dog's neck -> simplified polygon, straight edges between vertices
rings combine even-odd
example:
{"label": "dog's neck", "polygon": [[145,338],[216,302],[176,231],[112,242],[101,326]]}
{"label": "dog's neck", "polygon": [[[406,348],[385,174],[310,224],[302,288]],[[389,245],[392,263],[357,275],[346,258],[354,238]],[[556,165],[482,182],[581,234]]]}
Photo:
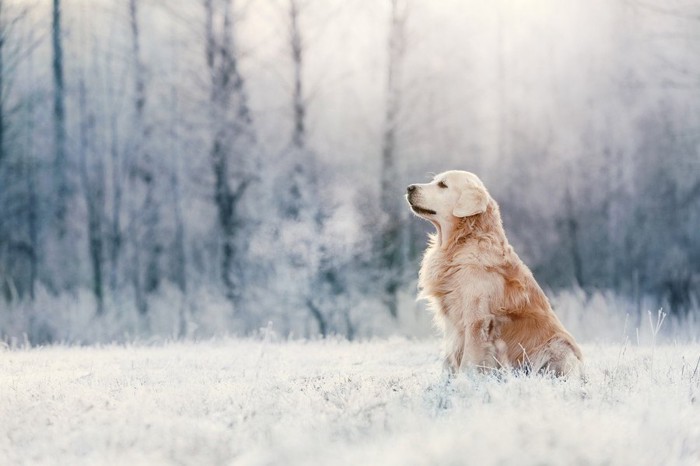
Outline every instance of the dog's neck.
{"label": "dog's neck", "polygon": [[453,217],[450,221],[441,223],[437,222],[432,222],[436,229],[436,234],[435,239],[437,247],[444,250],[452,248],[459,245],[470,239],[475,239],[479,240],[488,236],[496,236],[499,241],[507,242],[503,228],[499,210],[495,201],[491,200],[488,205],[484,213],[462,218]]}
{"label": "dog's neck", "polygon": [[453,232],[456,227],[456,222],[447,222],[443,227],[439,222],[435,221],[430,221],[436,229],[436,234],[433,236],[431,236],[431,243],[435,244],[439,249],[443,249],[443,245],[449,244],[450,237],[452,236]]}

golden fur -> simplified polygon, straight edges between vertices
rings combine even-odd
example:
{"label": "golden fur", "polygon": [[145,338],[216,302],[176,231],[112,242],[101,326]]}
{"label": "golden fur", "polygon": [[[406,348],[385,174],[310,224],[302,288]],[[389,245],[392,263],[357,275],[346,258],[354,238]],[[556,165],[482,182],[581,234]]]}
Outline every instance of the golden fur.
{"label": "golden fur", "polygon": [[578,370],[582,357],[579,347],[554,314],[548,300],[529,269],[519,258],[507,240],[503,227],[498,206],[475,175],[467,172],[451,171],[436,176],[432,183],[411,186],[407,197],[414,212],[435,224],[437,231],[431,238],[423,259],[419,277],[420,298],[427,300],[445,337],[445,364],[452,372],[466,366],[483,368],[514,367],[534,371],[552,371],[560,376]]}

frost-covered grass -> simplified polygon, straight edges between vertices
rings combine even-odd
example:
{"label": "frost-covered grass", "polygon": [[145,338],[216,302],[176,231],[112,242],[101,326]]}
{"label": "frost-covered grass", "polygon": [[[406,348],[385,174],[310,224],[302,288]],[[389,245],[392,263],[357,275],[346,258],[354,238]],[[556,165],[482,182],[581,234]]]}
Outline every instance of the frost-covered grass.
{"label": "frost-covered grass", "polygon": [[339,341],[290,342],[250,340],[225,340],[196,343],[172,343],[155,346],[54,347],[0,351],[0,464],[457,464],[578,464],[645,465],[700,464],[700,344],[658,346],[616,345],[585,345],[588,383],[534,377],[461,375],[447,384],[440,370],[438,342],[394,339],[359,343]]}
{"label": "frost-covered grass", "polygon": [[[184,295],[174,287],[165,284],[149,300],[149,311],[145,316],[136,308],[133,297],[119,295],[106,297],[104,314],[96,316],[94,297],[90,289],[56,295],[46,288],[38,286],[34,300],[18,300],[8,303],[0,298],[0,344],[42,346],[54,344],[84,345],[141,341],[186,340],[203,340],[233,335],[248,336],[270,330],[291,339],[320,337],[318,322],[312,317],[306,304],[300,307],[286,301],[280,302],[280,295],[269,292],[253,316],[245,312],[232,313],[230,302],[216,287],[201,285]],[[644,344],[650,343],[653,337],[648,320],[648,310],[660,307],[654,299],[647,297],[637,302],[611,292],[601,291],[586,293],[578,288],[547,293],[561,322],[580,341],[628,341]],[[357,301],[347,296],[333,301],[333,310],[325,308],[329,334],[350,335],[355,339],[383,338],[394,336],[423,339],[434,335],[431,313],[425,309],[425,301],[416,302],[416,284],[412,283],[399,293],[399,314],[395,320],[390,316],[379,296],[368,295]],[[667,316],[658,336],[663,340],[699,341],[700,335],[700,309],[695,308],[685,317]]]}

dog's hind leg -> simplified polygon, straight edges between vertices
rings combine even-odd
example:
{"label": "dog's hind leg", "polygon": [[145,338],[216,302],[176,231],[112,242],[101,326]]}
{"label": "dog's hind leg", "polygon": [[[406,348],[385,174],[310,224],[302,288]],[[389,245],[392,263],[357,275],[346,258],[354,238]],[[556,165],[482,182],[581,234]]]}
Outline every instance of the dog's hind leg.
{"label": "dog's hind leg", "polygon": [[477,321],[471,324],[469,337],[465,338],[464,358],[466,362],[477,367],[482,371],[488,371],[508,367],[507,352],[507,347],[504,341],[500,337],[500,330],[496,319],[492,317],[488,317]]}
{"label": "dog's hind leg", "polygon": [[555,338],[546,345],[537,355],[533,360],[533,372],[550,372],[559,377],[565,377],[574,376],[583,377],[581,363],[570,344],[566,341],[559,338]]}

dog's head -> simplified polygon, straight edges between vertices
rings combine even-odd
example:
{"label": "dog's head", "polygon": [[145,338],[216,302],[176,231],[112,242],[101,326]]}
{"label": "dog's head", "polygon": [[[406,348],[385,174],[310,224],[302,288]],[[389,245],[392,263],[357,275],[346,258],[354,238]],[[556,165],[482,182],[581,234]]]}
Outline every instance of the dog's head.
{"label": "dog's head", "polygon": [[438,226],[443,226],[453,223],[455,219],[473,216],[484,213],[487,209],[490,197],[485,187],[479,178],[471,172],[453,170],[436,175],[430,183],[422,184],[413,184],[408,186],[406,198],[413,212],[417,215],[430,221]]}

